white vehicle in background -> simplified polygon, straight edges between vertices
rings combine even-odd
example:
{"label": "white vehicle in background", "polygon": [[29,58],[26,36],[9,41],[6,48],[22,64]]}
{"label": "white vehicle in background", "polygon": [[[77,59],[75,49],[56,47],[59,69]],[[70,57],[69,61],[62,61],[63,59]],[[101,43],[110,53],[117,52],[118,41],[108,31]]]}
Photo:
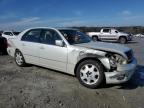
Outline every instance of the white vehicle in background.
{"label": "white vehicle in background", "polygon": [[140,34],[142,35],[140,36],[144,38],[144,34]]}
{"label": "white vehicle in background", "polygon": [[144,34],[135,34],[137,35],[133,35],[136,37],[144,37]]}
{"label": "white vehicle in background", "polygon": [[33,64],[52,69],[64,72],[70,74],[74,75],[77,77],[81,84],[89,88],[96,88],[100,85],[101,85],[103,81],[109,84],[112,83],[114,84],[123,83],[127,81],[131,78],[135,71],[137,64],[137,62],[133,54],[133,53],[132,49],[121,45],[109,43],[101,42],[93,42],[90,37],[89,37],[83,33],[77,30],[71,29],[57,29],[45,27],[37,27],[39,28],[34,28],[28,29],[19,34],[18,38],[9,39],[8,42],[8,46],[7,50],[9,55],[13,56],[15,59],[16,64],[19,66],[24,66],[28,63],[29,64]]}
{"label": "white vehicle in background", "polygon": [[21,32],[15,32],[9,31],[5,31],[2,33],[2,37],[4,37],[8,40],[10,38],[14,38]]}
{"label": "white vehicle in background", "polygon": [[113,40],[118,41],[123,44],[127,43],[127,42],[132,40],[132,35],[127,33],[121,32],[115,29],[108,28],[104,28],[99,31],[101,32],[88,32],[87,35],[88,35],[95,41],[101,40],[108,41],[109,39],[109,41]]}

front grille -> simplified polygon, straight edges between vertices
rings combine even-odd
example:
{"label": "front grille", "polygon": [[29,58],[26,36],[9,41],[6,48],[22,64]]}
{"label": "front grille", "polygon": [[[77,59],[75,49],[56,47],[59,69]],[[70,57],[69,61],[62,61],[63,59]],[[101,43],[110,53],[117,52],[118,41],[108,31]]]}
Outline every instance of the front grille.
{"label": "front grille", "polygon": [[133,52],[134,51],[130,50],[126,52],[125,53],[128,59],[128,63],[130,63],[132,61],[133,57]]}

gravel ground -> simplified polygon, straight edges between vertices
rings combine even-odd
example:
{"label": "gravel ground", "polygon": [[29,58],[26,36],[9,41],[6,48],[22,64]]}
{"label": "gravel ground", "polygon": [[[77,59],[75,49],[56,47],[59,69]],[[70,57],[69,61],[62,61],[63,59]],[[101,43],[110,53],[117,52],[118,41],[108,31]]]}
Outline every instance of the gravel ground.
{"label": "gravel ground", "polygon": [[116,108],[144,108],[144,46],[143,41],[144,43],[144,38],[142,39],[137,38],[133,40],[135,41],[125,45],[132,48],[138,61],[138,66],[137,70],[135,74],[130,81],[124,84],[118,85],[106,85],[98,89],[90,89],[86,88],[79,84],[78,80],[75,77],[51,70],[44,68],[36,66],[30,66],[22,68],[17,66],[14,61],[13,58],[7,55],[3,56],[0,56],[0,108],[61,108]]}

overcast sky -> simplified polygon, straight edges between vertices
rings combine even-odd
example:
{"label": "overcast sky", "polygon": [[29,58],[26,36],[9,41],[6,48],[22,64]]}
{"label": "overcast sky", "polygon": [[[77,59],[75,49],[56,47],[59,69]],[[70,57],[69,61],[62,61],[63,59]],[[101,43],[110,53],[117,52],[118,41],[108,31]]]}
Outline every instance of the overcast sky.
{"label": "overcast sky", "polygon": [[31,27],[42,26],[58,27],[77,26],[132,26],[144,26],[144,0],[0,0],[0,29],[17,29],[19,30]]}

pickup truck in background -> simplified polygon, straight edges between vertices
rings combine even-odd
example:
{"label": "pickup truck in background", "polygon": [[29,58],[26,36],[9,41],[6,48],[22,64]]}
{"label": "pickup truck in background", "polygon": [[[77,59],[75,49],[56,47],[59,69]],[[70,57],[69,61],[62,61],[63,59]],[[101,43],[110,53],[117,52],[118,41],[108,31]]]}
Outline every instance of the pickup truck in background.
{"label": "pickup truck in background", "polygon": [[109,41],[113,40],[112,41],[114,40],[119,42],[123,44],[127,43],[127,42],[132,40],[132,35],[127,33],[121,32],[115,29],[107,28],[103,28],[105,29],[101,29],[100,32],[88,32],[87,35],[89,35],[93,40],[94,41],[102,40],[106,41],[111,40]]}

